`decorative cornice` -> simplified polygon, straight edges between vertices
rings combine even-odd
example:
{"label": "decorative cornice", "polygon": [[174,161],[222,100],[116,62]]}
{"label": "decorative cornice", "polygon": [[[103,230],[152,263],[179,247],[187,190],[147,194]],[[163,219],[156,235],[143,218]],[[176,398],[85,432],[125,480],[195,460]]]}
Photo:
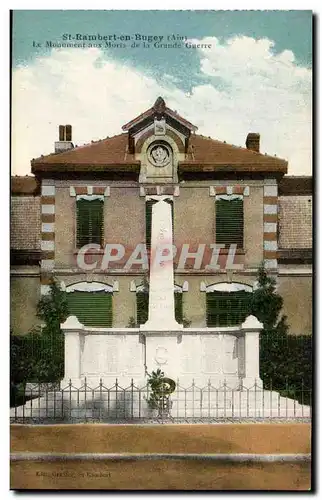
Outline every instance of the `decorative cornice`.
{"label": "decorative cornice", "polygon": [[77,202],[78,200],[93,201],[97,200],[104,201],[104,196],[102,195],[77,195],[76,198]]}
{"label": "decorative cornice", "polygon": [[[87,185],[89,186],[70,186],[70,196],[74,197],[85,196],[95,197],[99,196],[103,198],[106,197],[110,196],[110,186],[91,186]],[[95,199],[97,198],[92,198]]]}
{"label": "decorative cornice", "polygon": [[249,186],[239,185],[233,185],[231,186],[210,186],[209,189],[209,196],[230,196],[234,195],[249,196]]}
{"label": "decorative cornice", "polygon": [[180,195],[180,189],[179,185],[156,185],[150,186],[152,185],[149,185],[145,186],[140,186],[140,197],[146,196],[157,196],[176,197]]}
{"label": "decorative cornice", "polygon": [[205,282],[201,282],[200,285],[200,291],[204,292],[209,293],[216,291],[229,292],[227,293],[242,291],[251,292],[253,291],[253,287],[249,285],[243,283],[235,282],[224,282],[216,283],[211,285],[207,285]]}
{"label": "decorative cornice", "polygon": [[68,293],[72,293],[76,291],[87,292],[96,292],[103,291],[108,293],[112,293],[119,290],[119,285],[118,281],[114,281],[113,285],[97,282],[79,282],[71,285],[65,286],[65,284],[61,283],[62,288]]}

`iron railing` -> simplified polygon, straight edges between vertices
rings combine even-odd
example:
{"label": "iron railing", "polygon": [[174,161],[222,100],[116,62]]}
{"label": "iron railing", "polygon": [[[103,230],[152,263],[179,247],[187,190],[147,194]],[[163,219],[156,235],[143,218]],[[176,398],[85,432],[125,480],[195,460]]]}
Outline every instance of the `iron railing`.
{"label": "iron railing", "polygon": [[85,380],[81,387],[75,387],[71,381],[65,386],[57,384],[26,384],[23,396],[19,395],[19,399],[13,394],[10,413],[11,421],[23,423],[34,422],[42,423],[61,422],[108,422],[112,423],[152,421],[156,422],[207,421],[269,419],[311,419],[311,388],[305,387],[304,382],[298,388],[286,386],[277,391],[267,386],[264,390],[256,381],[252,387],[231,387],[225,382],[217,388],[210,381],[202,388],[193,381],[189,387],[183,387],[178,380],[173,394],[159,394],[159,403],[155,405],[155,397],[151,398],[152,392],[149,384],[142,387],[137,386],[132,379],[129,385],[121,384],[116,380],[114,384],[107,386],[101,379],[97,386]]}

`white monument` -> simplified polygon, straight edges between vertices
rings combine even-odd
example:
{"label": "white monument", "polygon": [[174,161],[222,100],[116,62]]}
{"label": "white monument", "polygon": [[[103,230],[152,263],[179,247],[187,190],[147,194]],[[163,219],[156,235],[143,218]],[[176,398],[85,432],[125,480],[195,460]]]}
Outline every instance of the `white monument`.
{"label": "white monument", "polygon": [[172,217],[170,204],[162,200],[153,205],[152,210],[151,258],[150,263],[149,296],[149,308],[148,321],[140,327],[142,331],[161,331],[165,333],[172,330],[179,330],[184,327],[175,320],[174,291],[173,250]]}

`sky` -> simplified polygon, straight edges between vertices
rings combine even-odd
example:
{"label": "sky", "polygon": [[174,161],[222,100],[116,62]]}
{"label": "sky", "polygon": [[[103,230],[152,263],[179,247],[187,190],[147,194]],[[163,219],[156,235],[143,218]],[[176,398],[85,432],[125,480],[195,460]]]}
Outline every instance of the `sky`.
{"label": "sky", "polygon": [[[167,105],[198,127],[197,133],[243,147],[248,132],[258,132],[261,136],[261,152],[284,158],[289,162],[289,175],[311,175],[311,106],[312,64],[311,29],[312,17],[310,11],[42,11],[20,11],[13,11],[12,38],[12,174],[23,175],[30,173],[30,159],[54,152],[54,143],[58,138],[58,124],[73,125],[73,143],[79,145],[120,133],[122,125],[153,105],[159,94],[165,99]],[[111,43],[124,46],[106,46],[107,39],[94,41],[84,40],[87,35],[110,38]],[[79,48],[58,48],[53,45],[67,43],[85,44]],[[150,37],[151,41],[143,43],[143,37]],[[157,46],[151,37],[158,37]],[[205,47],[190,48],[191,44]],[[164,44],[177,44],[166,48]],[[99,45],[90,48],[90,43]]]}

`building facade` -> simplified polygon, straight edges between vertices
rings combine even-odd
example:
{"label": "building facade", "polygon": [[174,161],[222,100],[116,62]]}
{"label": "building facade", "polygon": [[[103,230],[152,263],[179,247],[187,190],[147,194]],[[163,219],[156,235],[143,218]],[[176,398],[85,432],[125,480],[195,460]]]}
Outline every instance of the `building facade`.
{"label": "building facade", "polygon": [[122,127],[124,133],[79,147],[73,147],[71,125],[60,126],[54,154],[31,160],[32,177],[12,177],[11,256],[11,325],[14,333],[25,333],[37,323],[36,306],[41,294],[48,293],[51,278],[55,277],[66,292],[70,309],[85,325],[123,327],[144,322],[146,317],[148,265],[152,257],[150,250],[152,206],[161,198],[171,204],[175,252],[174,268],[176,316],[179,321],[193,327],[220,326],[240,323],[249,295],[256,283],[257,268],[263,263],[269,273],[276,277],[278,289],[284,300],[284,311],[293,334],[311,334],[312,325],[312,180],[308,177],[287,177],[287,161],[260,153],[260,135],[255,133],[248,133],[245,148],[237,147],[197,134],[195,126],[167,107],[163,99],[159,97],[152,107]]}

